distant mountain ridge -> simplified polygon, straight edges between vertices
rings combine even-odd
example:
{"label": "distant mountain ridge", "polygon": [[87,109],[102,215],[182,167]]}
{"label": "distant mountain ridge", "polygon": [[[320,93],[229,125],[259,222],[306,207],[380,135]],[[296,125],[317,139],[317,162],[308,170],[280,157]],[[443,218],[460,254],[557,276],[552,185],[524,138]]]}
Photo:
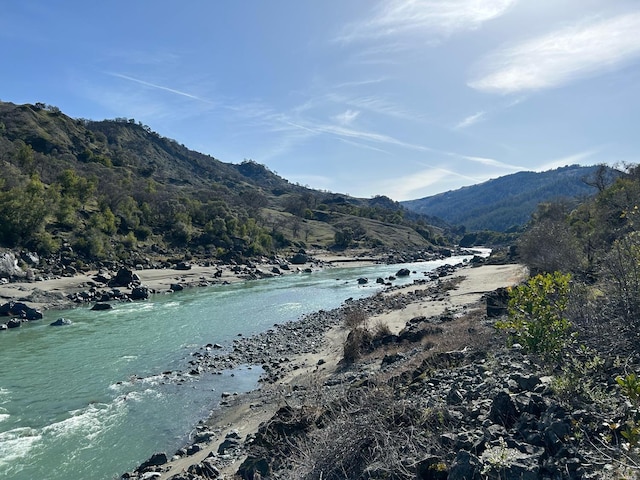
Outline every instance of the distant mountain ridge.
{"label": "distant mountain ridge", "polygon": [[[540,203],[562,198],[567,199],[575,199],[591,196],[598,192],[596,187],[584,181],[594,176],[600,166],[587,166],[571,165],[543,172],[524,171],[490,180],[483,183],[419,199],[400,202],[408,210],[425,215],[438,217],[450,224],[464,226],[468,231],[489,230],[503,232],[515,227],[526,224]],[[610,179],[614,178],[618,172],[607,167],[606,176]]]}

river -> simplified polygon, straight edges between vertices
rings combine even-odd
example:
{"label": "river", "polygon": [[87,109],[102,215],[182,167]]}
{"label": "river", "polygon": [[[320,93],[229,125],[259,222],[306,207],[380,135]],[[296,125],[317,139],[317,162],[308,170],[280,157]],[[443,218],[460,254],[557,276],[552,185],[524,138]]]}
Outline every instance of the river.
{"label": "river", "polygon": [[[469,256],[420,263],[333,269],[229,285],[190,289],[169,295],[157,295],[144,302],[114,304],[114,309],[101,312],[91,311],[88,306],[62,311],[47,311],[43,320],[26,324],[19,328],[0,333],[0,478],[62,480],[72,478],[110,480],[138,465],[156,451],[174,452],[186,442],[189,432],[217,406],[222,392],[247,391],[256,388],[261,371],[259,367],[246,366],[218,375],[207,374],[168,382],[165,371],[185,371],[191,353],[207,343],[218,343],[228,348],[239,333],[246,336],[265,331],[275,324],[294,321],[304,314],[339,307],[348,297],[359,298],[373,294],[383,287],[372,282],[358,286],[357,277],[388,277],[404,267],[416,272],[407,279],[399,279],[395,283],[409,282],[446,263],[459,263]],[[60,317],[69,318],[73,325],[51,328],[48,324]]]}

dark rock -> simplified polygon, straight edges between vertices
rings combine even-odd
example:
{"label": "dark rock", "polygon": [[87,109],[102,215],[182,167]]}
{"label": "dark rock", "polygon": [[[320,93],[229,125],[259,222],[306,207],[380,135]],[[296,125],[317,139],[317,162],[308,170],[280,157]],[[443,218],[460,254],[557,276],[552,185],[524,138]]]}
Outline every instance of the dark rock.
{"label": "dark rock", "polygon": [[512,376],[515,381],[521,390],[526,391],[532,392],[541,382],[540,378],[538,376],[530,374],[528,375],[524,375],[517,373]]}
{"label": "dark rock", "polygon": [[112,276],[102,273],[100,273],[93,277],[92,278],[93,281],[98,283],[107,284],[112,280]]}
{"label": "dark rock", "polygon": [[363,285],[368,283],[368,279],[363,277],[357,279],[358,283],[358,284]]}
{"label": "dark rock", "polygon": [[17,328],[21,326],[22,322],[20,319],[12,318],[14,319],[10,319],[6,324],[7,328],[11,329],[13,328]]}
{"label": "dark rock", "polygon": [[251,480],[257,478],[269,478],[271,474],[271,470],[267,458],[259,458],[250,456],[245,459],[238,469],[237,474],[244,480]]}
{"label": "dark rock", "polygon": [[133,300],[145,300],[149,298],[150,293],[148,287],[144,286],[138,286],[133,288],[130,297]]}
{"label": "dark rock", "polygon": [[282,274],[281,273],[280,269],[276,268],[278,267],[273,267],[271,270],[272,273],[278,275]]}
{"label": "dark rock", "polygon": [[34,252],[24,252],[21,256],[22,260],[29,265],[33,267],[33,266],[37,266],[40,262],[40,258],[38,254]]}
{"label": "dark rock", "polygon": [[118,272],[115,277],[108,281],[108,286],[113,288],[114,287],[128,287],[134,280],[134,276],[133,271],[127,268],[121,268]]}
{"label": "dark rock", "polygon": [[68,319],[64,318],[58,318],[57,320],[51,323],[50,322],[50,326],[60,326],[71,325],[72,323],[72,321]]}
{"label": "dark rock", "polygon": [[175,270],[180,270],[182,271],[191,270],[192,266],[190,263],[186,262],[178,262],[174,267]]}
{"label": "dark rock", "polygon": [[401,360],[405,358],[404,354],[397,352],[399,353],[387,354],[386,354],[382,360],[381,365],[383,366],[391,364]]}
{"label": "dark rock", "polygon": [[12,301],[0,306],[0,316],[11,316],[18,317],[30,321],[39,320],[43,318],[43,314],[38,310],[28,306],[21,302],[14,302]]}
{"label": "dark rock", "polygon": [[481,480],[481,462],[476,456],[466,451],[459,451],[454,462],[451,467],[447,479],[450,480]]}
{"label": "dark rock", "polygon": [[[191,465],[187,470],[188,474],[195,475],[195,477],[191,476],[185,478],[196,480],[194,479],[202,479],[211,480],[215,479],[220,478],[220,472],[217,468],[213,463],[212,460],[207,458],[198,464]],[[174,477],[171,477],[172,480],[178,480]]]}
{"label": "dark rock", "polygon": [[234,438],[227,437],[219,446],[217,450],[217,454],[224,454],[230,450],[234,450],[240,447],[242,443],[238,439]]}
{"label": "dark rock", "polygon": [[507,314],[509,298],[509,290],[505,288],[498,288],[498,289],[485,295],[486,302],[487,316],[490,318],[498,317]]}
{"label": "dark rock", "polygon": [[376,279],[376,283],[379,284],[384,284],[385,282],[385,280],[381,277],[379,277]]}
{"label": "dark rock", "polygon": [[299,253],[297,253],[291,257],[290,262],[291,263],[295,265],[300,265],[304,264],[308,262],[308,257],[306,254],[298,252]]}
{"label": "dark rock", "polygon": [[96,311],[100,311],[109,310],[113,308],[111,304],[105,303],[96,303],[91,309],[91,310]]}
{"label": "dark rock", "polygon": [[190,456],[195,455],[193,454],[197,453],[203,449],[197,444],[192,444],[187,447],[186,452],[187,455]]}
{"label": "dark rock", "polygon": [[149,468],[166,464],[168,460],[167,454],[163,452],[157,452],[152,455],[149,459],[144,462],[138,467],[137,471],[142,472]]}
{"label": "dark rock", "polygon": [[512,427],[518,417],[518,412],[514,403],[510,396],[507,392],[501,391],[494,398],[492,402],[489,414],[489,419],[496,424],[501,425],[508,429]]}
{"label": "dark rock", "polygon": [[402,268],[396,273],[396,277],[405,277],[410,275],[410,270],[406,268]]}
{"label": "dark rock", "polygon": [[175,292],[181,291],[184,289],[183,285],[176,283],[172,283],[169,288]]}

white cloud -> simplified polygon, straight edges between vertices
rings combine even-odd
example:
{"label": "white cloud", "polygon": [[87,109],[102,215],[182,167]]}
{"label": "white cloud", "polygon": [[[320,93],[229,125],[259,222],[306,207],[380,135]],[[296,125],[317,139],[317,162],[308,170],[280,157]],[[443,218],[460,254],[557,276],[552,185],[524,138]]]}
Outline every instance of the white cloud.
{"label": "white cloud", "polygon": [[461,158],[477,163],[487,166],[516,171],[526,170],[526,168],[521,166],[512,165],[492,159],[483,157],[471,156],[461,156]]}
{"label": "white cloud", "polygon": [[400,177],[389,178],[376,184],[375,191],[379,191],[393,199],[399,201],[420,198],[434,193],[430,191],[434,189],[441,191],[445,185],[452,188],[458,188],[464,184],[475,184],[483,180],[480,178],[467,176],[445,168],[439,167],[432,167]]}
{"label": "white cloud", "polygon": [[141,80],[136,78],[121,74],[117,73],[108,72],[109,75],[142,85],[147,87],[164,91],[177,95],[185,97],[202,102],[210,104],[215,103],[208,100],[186,92],[164,86]]}
{"label": "white cloud", "polygon": [[575,164],[581,164],[583,160],[587,159],[598,153],[598,150],[589,150],[581,152],[546,162],[535,169],[535,171],[541,172]]}
{"label": "white cloud", "polygon": [[342,125],[347,126],[353,123],[360,113],[361,112],[349,109],[344,112],[340,114],[333,117],[338,123]]}
{"label": "white cloud", "polygon": [[485,118],[486,114],[485,112],[478,112],[465,118],[454,127],[454,129],[463,129],[475,124],[481,121]]}
{"label": "white cloud", "polygon": [[349,25],[345,32],[338,40],[345,42],[368,38],[379,38],[418,31],[426,33],[430,36],[438,36],[449,35],[459,31],[472,30],[478,28],[485,22],[503,15],[518,0],[394,0],[381,2],[372,17],[364,21]]}
{"label": "white cloud", "polygon": [[556,87],[567,84],[579,78],[620,67],[640,55],[640,13],[631,13],[603,20],[592,20],[568,27],[499,51],[484,60],[483,72],[468,84],[473,88],[483,91],[499,93],[512,93]]}

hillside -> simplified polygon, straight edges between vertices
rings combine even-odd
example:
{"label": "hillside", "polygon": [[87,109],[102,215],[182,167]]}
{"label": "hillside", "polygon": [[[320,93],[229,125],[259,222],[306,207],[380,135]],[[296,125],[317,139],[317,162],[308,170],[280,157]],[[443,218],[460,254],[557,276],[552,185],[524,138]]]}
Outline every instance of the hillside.
{"label": "hillside", "polygon": [[[561,199],[574,200],[594,195],[598,190],[596,186],[587,184],[584,180],[592,179],[598,170],[598,166],[585,167],[573,165],[543,172],[521,172],[490,180],[483,183],[419,199],[401,202],[401,204],[413,212],[438,217],[453,225],[463,225],[468,230],[492,230],[502,232],[521,226],[528,222],[532,214],[540,203]],[[604,179],[605,183],[610,183],[617,174],[615,170],[607,168]]]}
{"label": "hillside", "polygon": [[22,105],[0,102],[0,247],[34,251],[43,256],[64,256],[77,263],[113,260],[139,263],[144,259],[177,256],[229,259],[268,255],[310,247],[321,248],[437,248],[448,243],[445,231],[427,224],[427,220],[409,212],[398,203],[381,196],[363,199],[309,189],[289,182],[251,159],[235,165],[193,151],[131,119],[121,118],[99,121],[69,118],[56,107],[44,104]]}

